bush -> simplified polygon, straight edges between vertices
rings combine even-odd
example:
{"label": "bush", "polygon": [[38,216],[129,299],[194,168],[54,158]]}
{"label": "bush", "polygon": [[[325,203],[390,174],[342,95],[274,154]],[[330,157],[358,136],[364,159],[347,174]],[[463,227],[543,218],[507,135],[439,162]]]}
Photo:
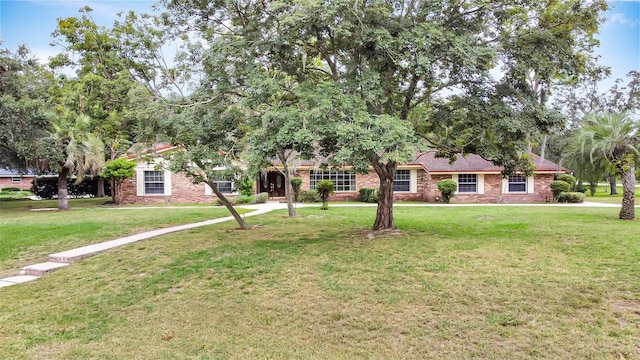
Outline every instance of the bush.
{"label": "bush", "polygon": [[5,193],[12,192],[20,192],[22,188],[16,187],[10,186],[12,187],[3,187],[0,191],[1,192]]}
{"label": "bush", "polygon": [[291,184],[293,189],[294,195],[294,201],[297,202],[299,201],[299,195],[302,182],[302,179],[300,178],[295,178],[291,179]]}
{"label": "bush", "polygon": [[249,197],[253,195],[254,189],[254,184],[253,180],[247,177],[244,177],[235,183],[235,190],[239,192],[241,196],[247,196]]}
{"label": "bush", "polygon": [[299,201],[305,203],[311,203],[320,202],[322,201],[320,197],[315,190],[311,190],[307,191],[305,190],[301,190],[299,196]]}
{"label": "bush", "polygon": [[574,189],[574,188],[576,184],[576,179],[574,176],[564,173],[566,174],[561,174],[557,176],[557,180],[563,181],[569,184],[570,185],[570,189]]}
{"label": "bush", "polygon": [[372,188],[363,187],[359,189],[359,201],[368,203],[375,190]]}
{"label": "bush", "polygon": [[255,203],[259,203],[258,204],[262,203],[266,203],[266,202],[268,199],[268,193],[264,192],[255,195],[254,199]]}
{"label": "bush", "polygon": [[550,185],[550,187],[553,193],[554,199],[557,201],[559,197],[562,192],[569,192],[571,188],[570,184],[564,181],[560,180],[554,180]]}
{"label": "bush", "polygon": [[558,202],[565,203],[580,203],[584,202],[585,198],[585,194],[581,192],[561,192],[558,197]]}
{"label": "bush", "polygon": [[[100,178],[96,177],[94,178],[85,178],[80,184],[76,184],[74,180],[70,178],[67,186],[68,190],[68,195],[70,198],[83,197],[95,197],[97,193],[97,181],[104,181]],[[58,191],[57,187],[58,177],[37,178],[33,180],[31,190],[34,194],[44,199],[51,199],[57,197]],[[106,195],[111,196],[111,191],[109,183],[105,183],[105,191]]]}
{"label": "bush", "polygon": [[252,196],[241,195],[234,198],[236,204],[252,204],[254,201],[254,197]]}
{"label": "bush", "polygon": [[449,203],[451,198],[453,198],[455,193],[457,189],[457,184],[454,180],[450,179],[445,179],[438,182],[437,186],[442,195],[442,199],[444,203]]}

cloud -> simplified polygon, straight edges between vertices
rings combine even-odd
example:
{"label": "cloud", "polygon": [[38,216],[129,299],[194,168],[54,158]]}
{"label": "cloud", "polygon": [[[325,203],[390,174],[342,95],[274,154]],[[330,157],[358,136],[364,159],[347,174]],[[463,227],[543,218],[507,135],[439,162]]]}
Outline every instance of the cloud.
{"label": "cloud", "polygon": [[614,14],[607,18],[605,25],[619,25],[627,27],[634,27],[638,26],[639,22],[639,19],[635,18],[630,18],[627,14],[618,12],[619,13],[614,13]]}

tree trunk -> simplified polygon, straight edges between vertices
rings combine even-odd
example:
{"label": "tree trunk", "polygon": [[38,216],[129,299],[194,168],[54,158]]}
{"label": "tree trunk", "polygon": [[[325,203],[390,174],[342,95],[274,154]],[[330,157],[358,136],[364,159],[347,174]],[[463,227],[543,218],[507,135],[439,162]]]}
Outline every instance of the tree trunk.
{"label": "tree trunk", "polygon": [[224,195],[220,192],[215,184],[212,180],[208,180],[205,182],[209,185],[213,192],[218,198],[223,205],[227,208],[238,224],[240,228],[245,229],[249,229],[249,225],[247,223],[240,215],[233,206]]}
{"label": "tree trunk", "polygon": [[58,210],[68,210],[68,181],[69,169],[63,166],[58,175]]}
{"label": "tree trunk", "polygon": [[374,231],[380,230],[395,229],[397,228],[394,221],[393,212],[393,181],[396,169],[396,163],[391,161],[385,165],[374,162],[373,166],[380,179],[379,197],[375,222],[373,226]]}
{"label": "tree trunk", "polygon": [[285,186],[285,195],[287,204],[288,212],[289,217],[295,217],[296,215],[295,208],[293,202],[293,194],[291,180],[291,176],[287,162],[283,152],[277,155],[279,156],[284,168]]}
{"label": "tree trunk", "polygon": [[623,187],[623,194],[622,205],[619,217],[620,219],[631,220],[635,219],[635,167],[633,163],[632,161],[627,164],[629,168],[621,172],[621,179]]}
{"label": "tree trunk", "polygon": [[121,189],[122,181],[114,181],[113,180],[111,189],[112,193],[112,198],[115,205],[120,205],[122,202],[122,196]]}
{"label": "tree trunk", "polygon": [[609,174],[609,178],[608,178],[610,186],[610,195],[616,195],[618,194],[617,189],[616,179],[615,175]]}
{"label": "tree trunk", "polygon": [[548,134],[544,133],[543,136],[542,141],[540,147],[540,158],[543,160],[545,160],[546,147],[547,147],[548,139]]}
{"label": "tree trunk", "polygon": [[104,181],[101,177],[97,177],[97,190],[96,197],[105,197],[105,192]]}

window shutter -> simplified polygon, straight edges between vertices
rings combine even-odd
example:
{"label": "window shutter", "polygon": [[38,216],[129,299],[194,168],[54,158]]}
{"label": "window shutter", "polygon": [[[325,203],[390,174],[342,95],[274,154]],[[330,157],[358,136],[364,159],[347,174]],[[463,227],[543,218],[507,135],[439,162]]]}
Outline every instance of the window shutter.
{"label": "window shutter", "polygon": [[[458,178],[458,174],[452,174],[452,180],[456,182],[456,184],[458,184]],[[455,190],[454,195],[459,193],[458,192],[459,185],[457,185],[456,189],[456,192]]]}
{"label": "window shutter", "polygon": [[171,195],[171,173],[169,170],[165,170],[164,173],[164,180],[163,178],[164,184],[164,195],[169,196]]}
{"label": "window shutter", "polygon": [[213,192],[211,188],[208,184],[204,183],[204,188],[205,194],[206,196],[210,196],[213,195]]}
{"label": "window shutter", "polygon": [[534,181],[534,176],[532,175],[527,177],[527,193],[532,194],[535,192]]}
{"label": "window shutter", "polygon": [[136,169],[136,195],[139,196],[144,196],[144,170],[142,169]]}
{"label": "window shutter", "polygon": [[417,193],[417,170],[413,169],[411,170],[410,171],[410,192],[413,193]]}
{"label": "window shutter", "polygon": [[507,177],[503,177],[502,180],[502,194],[505,194],[509,193],[509,178]]}
{"label": "window shutter", "polygon": [[479,194],[483,194],[485,193],[484,182],[484,174],[477,174],[477,193]]}

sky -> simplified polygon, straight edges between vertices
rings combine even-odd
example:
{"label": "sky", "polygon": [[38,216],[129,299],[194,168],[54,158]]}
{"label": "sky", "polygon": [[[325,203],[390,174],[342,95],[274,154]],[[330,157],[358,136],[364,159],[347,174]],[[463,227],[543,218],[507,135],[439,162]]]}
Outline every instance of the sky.
{"label": "sky", "polygon": [[[93,9],[92,16],[98,25],[110,26],[117,18],[117,13],[133,10],[138,13],[151,12],[154,1],[144,0],[0,0],[0,38],[3,42],[2,47],[14,49],[20,44],[26,44],[42,60],[59,53],[59,49],[50,46],[52,39],[50,35],[56,27],[56,19],[80,15],[78,11],[81,7],[88,6]],[[606,21],[601,25],[599,37],[601,43],[597,53],[601,56],[600,64],[611,67],[612,75],[599,86],[603,91],[612,86],[616,78],[624,78],[627,73],[632,70],[640,71],[640,0],[632,1],[610,1],[610,8],[605,15]]]}

